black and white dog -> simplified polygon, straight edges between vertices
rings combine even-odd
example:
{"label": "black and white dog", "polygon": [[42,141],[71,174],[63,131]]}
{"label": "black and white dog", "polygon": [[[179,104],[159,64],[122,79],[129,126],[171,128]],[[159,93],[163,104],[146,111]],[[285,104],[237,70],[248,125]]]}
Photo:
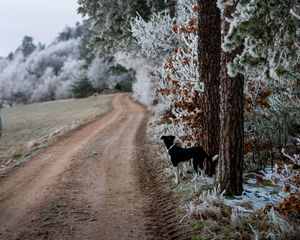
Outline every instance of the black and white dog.
{"label": "black and white dog", "polygon": [[175,169],[176,184],[180,183],[179,182],[179,169],[178,167],[179,163],[188,161],[188,160],[192,159],[192,162],[194,170],[198,175],[199,169],[199,167],[202,171],[204,167],[205,158],[207,162],[211,162],[217,160],[218,158],[218,154],[213,157],[208,155],[203,148],[199,147],[182,148],[182,147],[177,146],[174,144],[175,136],[170,135],[168,136],[162,136],[161,138],[164,142],[167,149],[169,156],[170,154],[172,164]]}

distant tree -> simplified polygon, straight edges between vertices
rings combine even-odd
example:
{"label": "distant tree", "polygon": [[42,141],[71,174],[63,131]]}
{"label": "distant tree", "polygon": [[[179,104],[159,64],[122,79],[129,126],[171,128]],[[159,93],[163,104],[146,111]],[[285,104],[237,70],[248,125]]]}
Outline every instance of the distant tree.
{"label": "distant tree", "polygon": [[95,90],[92,85],[88,78],[87,77],[83,75],[84,76],[80,76],[78,80],[74,83],[71,85],[71,89],[73,94],[75,98],[82,98],[90,96],[95,92]]}
{"label": "distant tree", "polygon": [[58,34],[57,41],[67,41],[71,39],[77,39],[77,38],[82,36],[85,27],[86,27],[85,25],[78,22],[77,22],[75,26],[75,27],[66,26],[63,31]]}
{"label": "distant tree", "polygon": [[32,102],[66,98],[71,97],[70,85],[76,80],[75,76],[78,76],[83,70],[85,63],[83,60],[79,60],[79,40],[72,39],[68,41],[54,43],[44,49],[37,49],[25,58],[20,50],[15,53],[11,61],[5,59],[0,62],[0,97],[3,104],[10,105],[17,102],[20,103],[27,103]]}
{"label": "distant tree", "polygon": [[39,42],[36,49],[39,51],[44,50],[46,47],[46,45],[40,42]]}
{"label": "distant tree", "polygon": [[7,59],[11,61],[12,60],[14,55],[13,52],[11,52],[7,55]]}
{"label": "distant tree", "polygon": [[34,45],[33,40],[33,38],[29,36],[25,36],[22,41],[22,43],[20,47],[20,49],[25,57],[26,57],[32,53],[36,48],[36,45]]}
{"label": "distant tree", "polygon": [[[134,71],[131,69],[125,71],[125,69],[124,68],[123,72],[116,72],[111,74],[113,75],[109,75],[107,82],[107,84],[110,89],[115,88],[116,85],[118,85],[122,91],[128,92],[132,91],[132,85],[135,80],[135,71]],[[117,68],[119,68],[118,66]]]}
{"label": "distant tree", "polygon": [[90,22],[86,20],[84,20],[81,25],[81,27],[76,27],[76,31],[80,31],[81,33],[79,49],[80,53],[80,58],[85,60],[88,66],[89,65],[90,65],[95,58],[95,50],[94,52],[92,41],[93,37],[97,35],[97,31],[92,27]]}
{"label": "distant tree", "polygon": [[122,91],[123,90],[121,84],[122,83],[117,83],[114,88],[114,89],[118,91]]}
{"label": "distant tree", "polygon": [[77,22],[76,21],[75,28],[73,33],[73,37],[76,38],[81,37],[83,33],[85,27],[86,27],[83,23]]}
{"label": "distant tree", "polygon": [[62,32],[60,32],[57,38],[58,41],[67,41],[73,38],[74,38],[74,29],[72,27],[68,26],[66,26]]}
{"label": "distant tree", "polygon": [[108,88],[107,81],[109,70],[111,66],[112,63],[111,63],[110,59],[104,58],[95,58],[89,66],[87,70],[87,75],[91,82],[93,87],[97,90],[98,93]]}

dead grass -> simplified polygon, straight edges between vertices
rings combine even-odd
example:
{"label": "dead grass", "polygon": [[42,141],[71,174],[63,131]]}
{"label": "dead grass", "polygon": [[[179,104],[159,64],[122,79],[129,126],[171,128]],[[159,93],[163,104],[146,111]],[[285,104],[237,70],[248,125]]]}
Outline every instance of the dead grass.
{"label": "dead grass", "polygon": [[99,96],[82,99],[72,99],[48,102],[31,104],[22,106],[18,106],[11,108],[3,109],[1,114],[3,123],[3,134],[1,139],[0,137],[0,170],[12,165],[28,155],[33,151],[48,145],[52,143],[58,137],[86,123],[107,112],[111,109],[111,102],[113,95],[103,95]]}

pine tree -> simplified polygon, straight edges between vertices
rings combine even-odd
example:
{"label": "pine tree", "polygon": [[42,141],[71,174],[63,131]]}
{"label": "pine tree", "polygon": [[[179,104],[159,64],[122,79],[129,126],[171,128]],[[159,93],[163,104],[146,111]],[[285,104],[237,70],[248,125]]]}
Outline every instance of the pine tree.
{"label": "pine tree", "polygon": [[241,44],[245,45],[243,51],[237,56],[229,67],[229,71],[232,76],[238,73],[246,74],[255,71],[268,81],[280,78],[292,78],[296,80],[300,78],[299,64],[300,52],[299,40],[300,36],[299,27],[300,29],[300,22],[294,14],[292,14],[295,7],[300,2],[297,0],[284,1],[280,0],[270,0],[266,1],[256,0],[244,0],[239,2],[233,14],[233,20],[227,35],[224,40],[223,48],[228,51],[233,49]]}
{"label": "pine tree", "polygon": [[75,98],[82,98],[90,96],[95,92],[95,90],[92,85],[88,78],[87,77],[83,75],[73,84],[71,86],[72,93],[73,93]]}
{"label": "pine tree", "polygon": [[[228,74],[227,69],[227,65],[232,62],[235,58],[243,50],[242,46],[238,46],[233,50],[226,52],[222,51],[221,58],[221,80],[220,111],[220,118],[221,122],[220,127],[220,146],[218,168],[217,181],[220,186],[220,190],[222,191],[226,190],[226,195],[241,195],[243,190],[242,181],[243,148],[243,134],[244,130],[243,125],[243,97],[244,79],[241,73],[233,77]],[[225,2],[222,12],[222,22],[221,26],[222,30],[222,41],[228,32],[230,24],[227,19],[231,19],[237,5],[232,5]]]}
{"label": "pine tree", "polygon": [[36,48],[36,47],[33,42],[33,38],[29,36],[24,36],[23,40],[22,41],[22,46],[21,44],[20,49],[25,57],[29,56]]}
{"label": "pine tree", "polygon": [[[198,51],[199,73],[200,81],[204,83],[203,109],[204,115],[203,121],[204,137],[204,146],[209,155],[218,154],[219,150],[220,118],[219,120],[220,104],[220,96],[219,92],[220,80],[220,69],[221,47],[221,25],[220,12],[215,1],[207,0],[198,0],[198,10],[199,8],[198,17]],[[215,174],[215,166],[206,165],[206,173],[211,176],[211,175]]]}
{"label": "pine tree", "polygon": [[162,10],[165,6],[165,2],[162,0],[153,1],[141,0],[104,0],[100,1],[96,0],[78,0],[79,7],[78,10],[83,16],[87,16],[97,35],[93,39],[93,46],[98,49],[102,55],[110,54],[116,51],[117,49],[128,48],[132,47],[133,41],[131,32],[129,31],[131,19],[138,14],[146,20],[148,21],[153,11],[157,11]]}

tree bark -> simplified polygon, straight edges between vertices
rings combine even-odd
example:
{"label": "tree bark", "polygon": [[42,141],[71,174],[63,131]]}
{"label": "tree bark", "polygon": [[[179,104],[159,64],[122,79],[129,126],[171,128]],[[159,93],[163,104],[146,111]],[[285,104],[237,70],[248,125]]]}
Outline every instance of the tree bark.
{"label": "tree bark", "polygon": [[1,138],[3,130],[2,125],[2,119],[0,114],[0,138]]}
{"label": "tree bark", "polygon": [[[222,51],[221,58],[221,69],[220,116],[221,121],[220,130],[220,145],[217,181],[220,186],[221,191],[226,190],[226,195],[241,195],[243,190],[242,181],[243,153],[244,129],[243,97],[244,79],[240,73],[235,77],[230,77],[227,72],[227,64],[233,61],[236,55],[242,52],[243,47],[241,46],[230,52],[226,52]],[[230,18],[235,9],[235,6],[226,5],[222,17],[222,42],[229,29],[229,24],[226,20],[226,18]]]}
{"label": "tree bark", "polygon": [[[210,156],[218,154],[219,150],[220,122],[219,114],[220,110],[220,95],[219,91],[220,83],[220,73],[221,65],[220,67],[221,51],[221,21],[220,12],[215,1],[209,0],[198,0],[199,11],[198,14],[198,34],[199,38],[198,43],[198,51],[199,73],[200,81],[204,83],[203,108],[204,116],[203,131],[204,129],[203,141],[202,145]],[[207,163],[206,166],[206,173],[211,176],[215,173],[215,164]]]}
{"label": "tree bark", "polygon": [[170,18],[174,18],[176,14],[176,0],[168,0],[169,14]]}

